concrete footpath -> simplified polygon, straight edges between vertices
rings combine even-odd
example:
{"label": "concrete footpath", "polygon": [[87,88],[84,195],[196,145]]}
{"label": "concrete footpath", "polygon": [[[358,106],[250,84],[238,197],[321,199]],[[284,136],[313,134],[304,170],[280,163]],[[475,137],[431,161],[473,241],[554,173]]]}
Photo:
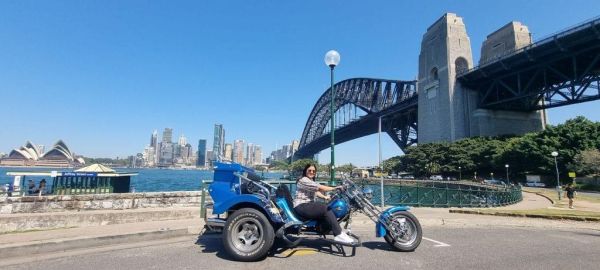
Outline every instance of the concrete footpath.
{"label": "concrete footpath", "polygon": [[[199,235],[204,227],[204,221],[198,216],[166,220],[140,221],[134,217],[138,215],[145,215],[145,211],[135,210],[114,210],[115,214],[121,215],[130,215],[131,220],[136,220],[140,222],[47,230],[0,234],[0,258],[11,258],[27,256],[38,254],[59,253],[71,250],[122,244],[172,238],[188,235]],[[452,213],[446,208],[414,208],[410,211],[415,214],[424,228],[433,227],[508,227],[532,227],[536,228],[571,229],[575,228],[600,230],[600,222],[587,222],[494,216],[489,216]],[[517,204],[502,208],[523,209],[536,209],[542,207],[547,207],[552,204],[545,198],[536,194],[524,193],[524,200]],[[354,219],[352,230],[368,232],[375,230],[373,222],[359,213]],[[110,215],[110,211],[106,211],[104,215]],[[68,214],[61,211],[60,215]]]}

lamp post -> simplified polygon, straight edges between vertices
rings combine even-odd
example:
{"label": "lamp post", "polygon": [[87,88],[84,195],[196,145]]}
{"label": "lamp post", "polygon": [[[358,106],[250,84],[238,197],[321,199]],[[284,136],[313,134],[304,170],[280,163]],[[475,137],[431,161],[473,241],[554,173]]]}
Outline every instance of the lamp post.
{"label": "lamp post", "polygon": [[509,168],[509,164],[505,164],[506,172],[507,185],[509,185],[510,181],[509,180],[509,171],[508,173]]}
{"label": "lamp post", "polygon": [[334,132],[335,128],[334,115],[334,101],[335,97],[334,80],[334,68],[339,64],[340,60],[340,56],[338,52],[334,50],[331,50],[326,53],[325,57],[325,61],[326,65],[330,67],[331,81],[331,85],[330,89],[331,93],[330,112],[331,136],[331,163],[330,174],[331,176],[329,185],[335,185],[335,158],[334,151],[335,141]]}
{"label": "lamp post", "polygon": [[461,166],[458,167],[459,171],[459,181],[462,180],[462,173]]}
{"label": "lamp post", "polygon": [[554,151],[550,153],[554,158],[555,167],[556,171],[556,175],[557,185],[556,187],[558,195],[558,199],[561,200],[560,184],[559,177],[559,173],[557,164],[557,160],[558,152]]}

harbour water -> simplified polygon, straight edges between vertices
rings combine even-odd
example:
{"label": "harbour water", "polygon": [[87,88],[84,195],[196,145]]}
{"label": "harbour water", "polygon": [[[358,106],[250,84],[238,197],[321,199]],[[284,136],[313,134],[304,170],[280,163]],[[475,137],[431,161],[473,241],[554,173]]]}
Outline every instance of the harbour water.
{"label": "harbour water", "polygon": [[[124,172],[138,172],[139,174],[131,178],[131,186],[138,192],[188,191],[196,191],[200,190],[202,180],[213,180],[213,170],[187,170],[167,169],[123,168],[119,168],[115,171]],[[13,181],[12,177],[6,175],[6,172],[29,171],[27,172],[36,171],[47,172],[55,170],[60,172],[63,171],[72,171],[71,169],[59,168],[16,167],[0,167],[0,185],[4,185]],[[264,178],[280,178],[284,173],[270,172],[264,172]],[[32,179],[38,184],[41,179],[49,177],[27,177],[27,179]],[[50,184],[53,182],[46,179]]]}

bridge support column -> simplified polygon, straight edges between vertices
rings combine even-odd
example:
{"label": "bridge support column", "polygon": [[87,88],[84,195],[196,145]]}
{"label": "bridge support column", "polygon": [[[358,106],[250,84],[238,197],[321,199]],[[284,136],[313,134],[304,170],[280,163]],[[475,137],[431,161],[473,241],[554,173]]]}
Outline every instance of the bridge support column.
{"label": "bridge support column", "polygon": [[456,75],[458,71],[464,70],[473,67],[473,62],[470,41],[461,17],[451,13],[447,13],[428,28],[423,37],[419,59],[418,91],[419,95],[418,108],[418,143],[425,143],[439,141],[454,141],[471,135],[470,115],[476,107],[477,95],[462,87],[456,80]]}

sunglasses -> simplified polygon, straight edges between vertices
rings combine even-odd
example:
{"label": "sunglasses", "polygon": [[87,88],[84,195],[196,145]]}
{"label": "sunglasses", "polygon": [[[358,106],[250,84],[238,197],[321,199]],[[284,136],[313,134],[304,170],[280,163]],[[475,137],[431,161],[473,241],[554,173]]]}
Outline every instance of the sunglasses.
{"label": "sunglasses", "polygon": [[307,172],[313,172],[313,173],[317,171],[315,170],[307,170]]}

